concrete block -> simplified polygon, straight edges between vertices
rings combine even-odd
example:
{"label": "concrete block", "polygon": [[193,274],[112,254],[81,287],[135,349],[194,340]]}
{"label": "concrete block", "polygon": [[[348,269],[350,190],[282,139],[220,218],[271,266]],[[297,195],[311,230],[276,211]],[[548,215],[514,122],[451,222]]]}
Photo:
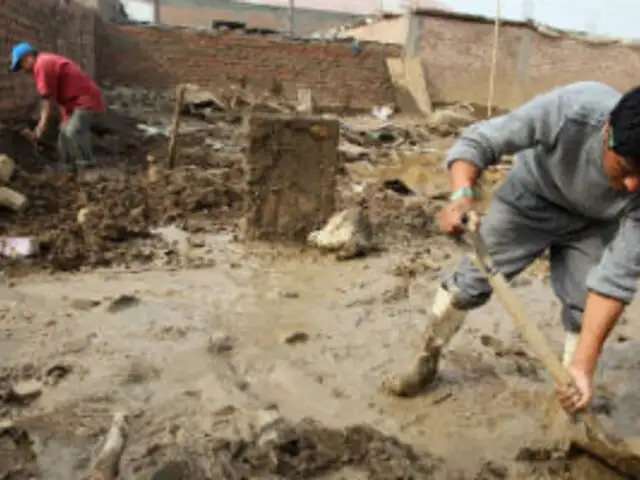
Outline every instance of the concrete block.
{"label": "concrete block", "polygon": [[255,114],[249,120],[249,144],[246,158],[247,182],[244,224],[245,240],[290,240],[304,242],[311,231],[320,228],[334,212],[338,161],[339,124],[337,120],[320,118],[283,115]]}

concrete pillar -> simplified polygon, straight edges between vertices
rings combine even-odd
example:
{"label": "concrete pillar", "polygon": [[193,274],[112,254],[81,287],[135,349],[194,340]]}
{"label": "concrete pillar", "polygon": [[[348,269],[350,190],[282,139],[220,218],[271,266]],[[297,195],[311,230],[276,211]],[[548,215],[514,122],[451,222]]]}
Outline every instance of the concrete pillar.
{"label": "concrete pillar", "polygon": [[338,163],[339,124],[337,120],[311,116],[307,117],[284,115],[254,114],[248,121],[249,142],[246,158],[247,179],[244,224],[245,240],[290,240],[304,242],[311,231],[322,227],[335,210],[336,179]]}
{"label": "concrete pillar", "polygon": [[419,13],[411,11],[407,13],[407,27],[404,54],[406,59],[418,56],[419,45],[422,35],[422,19]]}
{"label": "concrete pillar", "polygon": [[161,0],[153,0],[153,23],[159,25],[161,22],[161,17],[160,13],[161,7]]}

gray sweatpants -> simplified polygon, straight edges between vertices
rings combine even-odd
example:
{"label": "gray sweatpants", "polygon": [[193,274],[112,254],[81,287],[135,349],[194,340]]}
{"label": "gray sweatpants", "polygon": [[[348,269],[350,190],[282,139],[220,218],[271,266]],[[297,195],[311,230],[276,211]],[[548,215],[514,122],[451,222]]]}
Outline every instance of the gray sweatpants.
{"label": "gray sweatpants", "polygon": [[87,166],[93,164],[93,156],[91,140],[91,127],[98,119],[100,114],[95,112],[80,109],[76,109],[72,114],[69,119],[60,125],[60,131],[58,139],[58,153],[62,164],[72,168]]}
{"label": "gray sweatpants", "polygon": [[[482,224],[480,231],[486,243],[496,267],[510,280],[523,271],[537,258],[549,248],[550,254],[552,288],[563,305],[562,320],[565,330],[579,333],[587,293],[586,279],[589,272],[599,261],[605,247],[614,238],[620,222],[599,222],[571,213],[525,189],[519,182],[509,178],[496,193]],[[469,258],[465,257],[451,276],[445,279],[445,285],[451,281],[459,289],[461,306],[466,309],[478,308],[489,300],[492,290],[486,278],[478,271]]]}

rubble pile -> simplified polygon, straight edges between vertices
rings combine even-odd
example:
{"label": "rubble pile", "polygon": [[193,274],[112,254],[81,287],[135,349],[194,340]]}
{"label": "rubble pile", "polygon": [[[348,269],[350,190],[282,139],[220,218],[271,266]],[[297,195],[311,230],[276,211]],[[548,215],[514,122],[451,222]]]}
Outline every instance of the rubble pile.
{"label": "rubble pile", "polygon": [[214,438],[180,448],[170,445],[155,450],[152,455],[130,460],[134,472],[143,474],[139,478],[159,478],[171,471],[188,471],[190,479],[278,478],[297,479],[324,478],[329,474],[357,475],[374,480],[384,480],[392,478],[440,478],[433,476],[443,471],[442,462],[427,453],[420,454],[398,440],[368,426],[354,426],[339,430],[328,428],[311,420],[305,419],[298,423],[283,421],[269,427],[269,439],[263,433],[251,438],[238,438],[234,439]]}
{"label": "rubble pile", "polygon": [[[73,270],[81,268],[166,261],[173,248],[151,231],[158,226],[175,225],[190,232],[212,232],[235,229],[243,209],[245,176],[244,157],[246,150],[246,118],[252,111],[295,115],[301,106],[284,100],[276,85],[268,92],[256,94],[240,87],[222,96],[188,85],[186,91],[179,137],[179,153],[175,168],[169,171],[166,167],[167,147],[175,94],[139,89],[114,88],[106,93],[111,110],[104,126],[96,131],[94,142],[100,168],[82,173],[77,179],[56,172],[51,168],[55,160],[55,149],[51,142],[37,149],[14,129],[0,129],[0,150],[16,163],[10,186],[26,197],[28,209],[21,213],[15,209],[0,209],[1,236],[38,238],[40,253],[32,259],[1,259],[11,273],[26,273],[34,269]],[[422,238],[435,231],[434,216],[446,195],[447,186],[441,169],[443,153],[459,133],[475,119],[473,110],[463,105],[435,111],[428,119],[394,117],[390,108],[375,109],[370,115],[340,118],[340,174],[338,178],[338,206],[343,209],[366,203],[373,230],[381,234],[409,239],[415,236]]]}

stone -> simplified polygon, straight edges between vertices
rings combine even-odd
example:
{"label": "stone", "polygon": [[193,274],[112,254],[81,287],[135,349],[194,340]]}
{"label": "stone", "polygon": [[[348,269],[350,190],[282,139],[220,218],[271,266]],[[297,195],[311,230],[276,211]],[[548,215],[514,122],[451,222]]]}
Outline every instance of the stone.
{"label": "stone", "polygon": [[338,160],[339,122],[334,119],[285,115],[255,114],[249,118],[248,125],[249,144],[246,158],[247,184],[244,217],[244,240],[294,241],[303,243],[312,231],[322,226],[334,211],[335,203]]}
{"label": "stone", "polygon": [[235,342],[233,338],[229,335],[223,332],[216,332],[210,335],[208,349],[209,353],[214,354],[220,354],[225,353],[231,351],[234,347]]}
{"label": "stone", "polygon": [[311,232],[307,239],[308,245],[322,250],[336,252],[337,260],[346,260],[366,255],[375,248],[373,227],[366,208],[359,206],[346,209],[334,214],[322,228]]}
{"label": "stone", "polygon": [[0,184],[4,185],[9,182],[14,172],[15,168],[15,164],[12,158],[5,154],[0,154]]}
{"label": "stone", "polygon": [[34,379],[17,382],[11,386],[11,389],[9,393],[9,397],[13,402],[20,403],[29,403],[38,398],[42,394],[43,386],[42,382]]}
{"label": "stone", "polygon": [[137,296],[128,294],[119,295],[119,296],[110,302],[106,309],[108,313],[118,313],[127,309],[135,307],[140,304],[141,300]]}
{"label": "stone", "polygon": [[294,331],[284,335],[282,338],[282,342],[290,345],[307,342],[309,339],[309,334],[303,331]]}

